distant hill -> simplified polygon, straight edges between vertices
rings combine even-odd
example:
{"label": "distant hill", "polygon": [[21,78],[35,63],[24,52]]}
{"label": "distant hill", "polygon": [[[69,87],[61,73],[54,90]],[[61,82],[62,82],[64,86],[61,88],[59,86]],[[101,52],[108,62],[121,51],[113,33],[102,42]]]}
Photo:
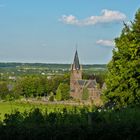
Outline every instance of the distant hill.
{"label": "distant hill", "polygon": [[[0,68],[9,68],[24,67],[46,67],[50,69],[60,69],[58,68],[63,69],[69,69],[71,65],[69,64],[62,64],[48,63],[49,64],[45,63],[17,63],[13,62],[15,63],[9,62],[5,63],[1,62],[0,64]],[[100,69],[106,69],[106,64],[90,64],[92,65],[86,64],[88,65],[82,65],[83,69],[89,69],[93,68],[97,69],[95,68]]]}

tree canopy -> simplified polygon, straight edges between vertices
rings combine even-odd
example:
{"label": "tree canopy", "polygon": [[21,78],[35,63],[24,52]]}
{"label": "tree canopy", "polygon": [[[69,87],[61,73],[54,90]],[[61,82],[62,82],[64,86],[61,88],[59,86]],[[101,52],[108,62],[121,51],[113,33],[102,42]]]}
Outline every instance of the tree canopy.
{"label": "tree canopy", "polygon": [[66,100],[70,98],[70,96],[69,89],[70,89],[69,85],[64,83],[60,83],[60,84],[57,89],[56,95],[56,99],[59,101],[62,100]]}
{"label": "tree canopy", "polygon": [[105,97],[107,101],[114,102],[118,108],[119,107],[126,106],[131,104],[135,104],[139,103],[140,99],[140,9],[136,12],[134,21],[129,25],[128,25],[124,23],[124,27],[119,37],[115,39],[115,47],[113,51],[113,55],[112,59],[108,65],[108,73],[106,81],[106,86],[107,88],[104,93]]}

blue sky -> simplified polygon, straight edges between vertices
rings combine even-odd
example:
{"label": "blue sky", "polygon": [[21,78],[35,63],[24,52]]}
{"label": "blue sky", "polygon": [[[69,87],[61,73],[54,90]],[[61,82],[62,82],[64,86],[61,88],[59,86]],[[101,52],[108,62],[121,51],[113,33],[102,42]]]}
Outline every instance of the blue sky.
{"label": "blue sky", "polygon": [[123,21],[127,22],[131,20],[133,21],[135,13],[140,6],[140,0],[119,0],[115,1],[111,0],[0,0],[0,62],[30,62],[53,63],[72,63],[74,54],[77,46],[81,64],[101,64],[108,63],[111,58],[112,54],[112,50],[114,47],[113,39],[120,35],[123,25]]}

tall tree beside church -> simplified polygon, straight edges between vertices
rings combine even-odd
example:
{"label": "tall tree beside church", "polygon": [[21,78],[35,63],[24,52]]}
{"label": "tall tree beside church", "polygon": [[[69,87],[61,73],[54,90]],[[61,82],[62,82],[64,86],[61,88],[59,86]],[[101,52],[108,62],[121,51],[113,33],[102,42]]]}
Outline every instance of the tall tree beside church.
{"label": "tall tree beside church", "polygon": [[135,13],[135,18],[133,22],[131,22],[131,25],[124,24],[124,27],[119,37],[115,39],[115,48],[113,51],[113,55],[112,59],[108,65],[108,75],[106,81],[106,85],[107,89],[105,90],[104,94],[107,100],[115,103],[117,107],[119,107],[126,106],[130,104],[136,104],[140,102],[140,9]]}
{"label": "tall tree beside church", "polygon": [[87,87],[83,88],[82,99],[83,100],[87,100],[89,97],[89,92],[87,88],[85,88]]}
{"label": "tall tree beside church", "polygon": [[58,101],[63,100],[68,100],[70,97],[69,89],[70,89],[69,85],[64,83],[60,83],[57,89],[56,94],[56,98]]}

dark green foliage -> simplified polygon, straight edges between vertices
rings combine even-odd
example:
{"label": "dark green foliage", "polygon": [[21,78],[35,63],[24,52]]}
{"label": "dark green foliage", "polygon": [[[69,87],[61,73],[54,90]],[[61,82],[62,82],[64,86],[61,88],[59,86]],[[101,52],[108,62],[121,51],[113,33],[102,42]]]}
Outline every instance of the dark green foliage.
{"label": "dark green foliage", "polygon": [[0,97],[1,99],[5,99],[9,92],[9,90],[6,82],[0,82]]}
{"label": "dark green foliage", "polygon": [[[14,81],[4,81],[0,80],[0,99],[9,100],[13,99],[17,99],[21,96],[28,98],[29,97],[35,97],[50,96],[51,92],[55,93],[53,94],[55,95],[59,85],[60,85],[60,83],[64,84],[64,88],[66,88],[66,98],[65,96],[64,98],[65,94],[63,94],[63,100],[68,98],[67,95],[67,90],[69,86],[70,75],[68,74],[63,74],[65,75],[47,76],[35,75],[25,76],[18,78]],[[64,90],[61,91],[64,93]]]}
{"label": "dark green foliage", "polygon": [[140,140],[140,106],[135,106],[119,110],[103,110],[99,111],[99,109],[91,113],[87,107],[79,108],[75,107],[70,110],[66,108],[60,109],[53,112],[48,113],[48,111],[43,112],[37,108],[29,112],[19,113],[21,112],[16,111],[9,115],[5,115],[5,118],[3,122],[0,122],[0,139],[18,139],[22,140],[27,139],[35,139],[33,140],[42,139],[49,139],[54,140],[58,139],[67,140],[71,140],[71,139],[75,140],[79,139],[79,140],[105,139],[133,139]]}
{"label": "dark green foliage", "polygon": [[123,107],[128,105],[131,104],[139,104],[140,100],[140,8],[136,13],[134,22],[130,25],[129,26],[125,24],[121,34],[120,37],[116,38],[115,41],[115,47],[116,47],[113,51],[113,55],[112,59],[108,65],[108,75],[106,81],[107,90],[105,92],[105,97],[109,102],[113,102],[115,103],[117,108]]}
{"label": "dark green foliage", "polygon": [[70,76],[69,74],[66,74],[62,76],[55,76],[48,80],[46,86],[46,90],[49,89],[48,92],[50,93],[51,92],[56,93],[56,91],[58,87],[60,84],[61,83],[69,84]]}
{"label": "dark green foliage", "polygon": [[95,73],[88,71],[83,73],[83,79],[87,79],[92,80],[96,79],[97,83],[98,83],[100,88],[102,87],[105,81],[107,71],[106,73],[105,69],[104,71],[99,71],[101,70],[97,71],[93,72]]}

